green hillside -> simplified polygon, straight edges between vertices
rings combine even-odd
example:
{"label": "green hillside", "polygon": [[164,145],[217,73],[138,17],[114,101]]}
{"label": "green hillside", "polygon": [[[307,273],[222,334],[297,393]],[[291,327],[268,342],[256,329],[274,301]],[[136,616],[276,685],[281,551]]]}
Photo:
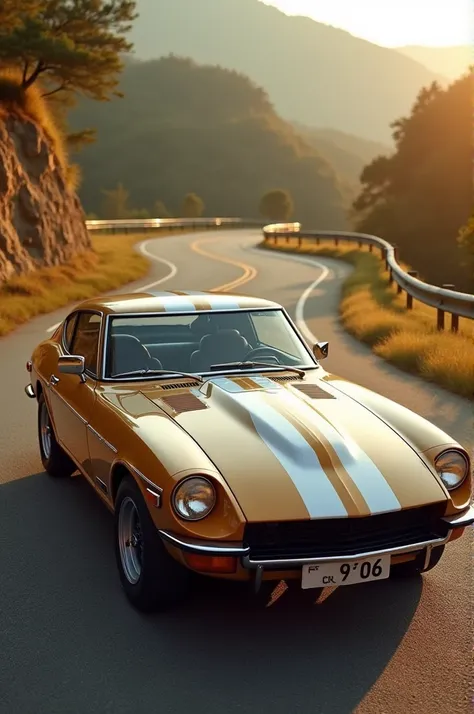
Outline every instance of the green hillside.
{"label": "green hillside", "polygon": [[274,188],[284,188],[292,193],[297,218],[308,225],[342,230],[346,225],[343,190],[332,167],[289,126],[277,116],[265,92],[237,73],[211,66],[199,66],[188,59],[169,57],[154,61],[128,63],[123,74],[120,88],[126,97],[112,103],[95,103],[84,100],[70,116],[70,123],[75,130],[91,127],[97,128],[97,142],[83,150],[77,157],[83,176],[81,195],[86,211],[100,214],[103,203],[102,189],[111,190],[121,183],[130,193],[130,203],[135,208],[143,208],[152,212],[156,201],[161,200],[173,215],[179,213],[184,195],[192,190],[204,200],[207,215],[231,215],[258,217],[258,204],[263,193]]}
{"label": "green hillside", "polygon": [[346,181],[355,191],[360,185],[359,179],[363,168],[377,156],[387,154],[392,150],[388,145],[368,140],[352,135],[330,129],[323,129],[313,128],[294,122],[293,125],[300,135],[332,165],[340,177]]}
{"label": "green hillside", "polygon": [[353,36],[347,32],[301,17],[291,17],[257,0],[138,0],[137,7],[140,15],[134,24],[131,35],[138,58],[151,59],[172,53],[189,57],[200,63],[215,64],[244,73],[268,92],[279,114],[287,120],[300,122],[310,126],[328,127],[381,142],[390,142],[389,124],[395,118],[408,112],[420,88],[438,78],[435,73],[397,51],[379,46]]}
{"label": "green hillside", "polygon": [[457,238],[460,228],[467,222],[473,207],[472,158],[472,81],[469,74],[444,89],[436,86],[427,88],[421,93],[410,115],[397,122],[394,128],[396,150],[392,156],[378,158],[366,167],[362,176],[363,188],[355,204],[358,214],[358,229],[377,234],[400,247],[402,257],[421,273],[425,280],[438,284],[453,283],[458,289],[471,291],[474,284],[472,269],[463,264],[464,257],[458,247]]}

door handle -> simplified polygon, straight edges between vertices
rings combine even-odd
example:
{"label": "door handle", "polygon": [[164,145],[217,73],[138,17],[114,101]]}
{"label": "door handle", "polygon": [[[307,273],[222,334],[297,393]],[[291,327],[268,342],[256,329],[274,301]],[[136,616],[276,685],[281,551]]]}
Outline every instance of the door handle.
{"label": "door handle", "polygon": [[58,384],[60,380],[60,379],[53,374],[52,376],[51,374],[50,381],[49,379],[51,385],[54,386]]}

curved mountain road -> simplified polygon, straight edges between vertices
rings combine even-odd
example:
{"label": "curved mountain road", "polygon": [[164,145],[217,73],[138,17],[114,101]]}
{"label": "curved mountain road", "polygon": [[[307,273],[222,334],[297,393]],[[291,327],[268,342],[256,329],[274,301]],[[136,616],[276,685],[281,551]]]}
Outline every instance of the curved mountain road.
{"label": "curved mountain road", "polygon": [[[317,607],[285,608],[284,600],[264,611],[232,589],[210,584],[183,609],[147,619],[131,609],[121,594],[113,556],[112,518],[82,479],[55,482],[43,475],[37,447],[35,404],[22,393],[28,377],[24,365],[36,343],[68,312],[64,309],[36,319],[0,341],[2,383],[0,421],[0,714],[151,714],[185,714],[226,714],[271,712],[275,714],[347,714],[353,711],[363,714],[456,714],[470,711],[472,656],[472,532],[450,546],[440,566],[417,581],[390,581],[338,589]],[[343,332],[336,318],[341,283],[351,268],[330,259],[301,259],[258,251],[259,231],[224,231],[147,240],[143,248],[154,259],[149,276],[130,286],[131,291],[153,284],[158,289],[208,290],[219,287],[281,301],[306,334],[331,341],[327,369],[367,386],[424,415],[473,450],[474,437],[473,404],[395,370]]]}

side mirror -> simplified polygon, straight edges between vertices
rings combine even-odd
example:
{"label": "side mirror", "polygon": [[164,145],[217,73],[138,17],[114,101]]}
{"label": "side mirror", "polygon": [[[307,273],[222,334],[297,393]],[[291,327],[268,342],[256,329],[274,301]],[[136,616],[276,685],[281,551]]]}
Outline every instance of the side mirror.
{"label": "side mirror", "polygon": [[329,343],[327,342],[317,342],[313,347],[313,353],[316,359],[320,361],[328,357]]}
{"label": "side mirror", "polygon": [[85,370],[85,360],[83,356],[73,355],[59,356],[58,365],[59,372],[67,374],[72,374],[77,375],[83,377]]}

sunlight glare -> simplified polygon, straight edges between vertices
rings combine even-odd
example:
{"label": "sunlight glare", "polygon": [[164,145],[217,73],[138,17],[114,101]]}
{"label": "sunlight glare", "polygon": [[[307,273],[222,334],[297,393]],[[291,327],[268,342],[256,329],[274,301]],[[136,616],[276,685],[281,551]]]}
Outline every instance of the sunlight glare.
{"label": "sunlight glare", "polygon": [[472,0],[323,0],[263,0],[266,4],[270,4],[290,15],[306,15],[317,21],[344,29],[357,36],[381,45],[392,47],[416,44],[432,46],[474,45],[474,4]]}

